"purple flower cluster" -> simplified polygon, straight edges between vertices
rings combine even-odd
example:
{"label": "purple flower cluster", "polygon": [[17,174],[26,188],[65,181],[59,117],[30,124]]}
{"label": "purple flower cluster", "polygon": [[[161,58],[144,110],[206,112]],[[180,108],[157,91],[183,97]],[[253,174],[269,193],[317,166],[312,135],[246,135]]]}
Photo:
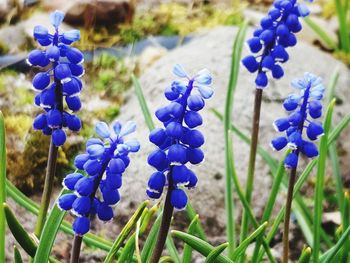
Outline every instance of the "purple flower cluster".
{"label": "purple flower cluster", "polygon": [[[72,113],[81,109],[81,103],[79,96],[82,89],[82,83],[79,78],[85,73],[82,64],[84,60],[82,52],[75,48],[69,45],[80,39],[80,32],[77,30],[72,30],[60,33],[59,28],[65,15],[59,11],[55,11],[50,16],[51,22],[55,30],[53,34],[49,33],[48,29],[42,26],[36,26],[34,29],[34,36],[40,45],[45,47],[48,46],[46,50],[37,49],[30,52],[27,60],[30,65],[45,68],[50,67],[46,71],[37,73],[32,80],[33,87],[38,93],[35,97],[35,104],[43,108],[45,112],[38,115],[34,120],[33,127],[47,135],[52,135],[52,141],[57,146],[63,145],[66,139],[66,135],[62,128],[66,127],[72,131],[79,131],[81,127],[81,122],[79,118]],[[67,110],[63,103],[64,96],[67,107]]]}
{"label": "purple flower cluster", "polygon": [[[74,164],[80,172],[68,174],[63,181],[63,186],[67,189],[75,192],[67,194],[61,196],[58,201],[58,206],[63,210],[70,211],[77,216],[73,224],[73,230],[78,235],[83,235],[89,231],[90,227],[90,216],[96,214],[101,221],[110,221],[113,217],[113,213],[112,206],[116,205],[120,199],[119,189],[122,185],[122,175],[128,166],[130,162],[128,155],[131,152],[136,152],[140,150],[140,145],[138,141],[134,139],[124,141],[124,137],[134,132],[136,128],[135,122],[130,121],[123,125],[118,122],[114,122],[111,130],[106,123],[102,122],[97,123],[96,128],[96,133],[103,139],[95,138],[89,139],[86,144],[86,153],[76,156]],[[101,194],[101,200],[96,196],[98,189]]]}
{"label": "purple flower cluster", "polygon": [[199,112],[205,105],[205,99],[209,99],[212,95],[213,91],[209,86],[212,81],[210,73],[205,69],[200,71],[191,79],[181,66],[176,64],[173,71],[176,76],[185,79],[185,81],[179,80],[173,81],[172,85],[165,90],[165,97],[172,103],[158,109],[155,114],[158,119],[163,123],[164,128],[157,128],[152,131],[149,136],[150,141],[158,148],[149,154],[148,163],[158,170],[150,177],[148,184],[147,195],[151,198],[158,199],[162,194],[165,185],[171,186],[171,205],[177,209],[184,209],[187,203],[187,196],[183,188],[192,188],[196,186],[197,182],[197,176],[187,167],[187,163],[198,164],[202,162],[204,158],[204,154],[200,148],[204,142],[204,137],[200,131],[196,128],[201,125],[203,121]]}
{"label": "purple flower cluster", "polygon": [[[299,152],[310,158],[318,157],[318,151],[317,147],[313,142],[324,134],[322,124],[314,120],[322,117],[322,105],[320,101],[323,97],[324,91],[325,89],[322,83],[322,79],[310,73],[305,73],[304,78],[292,82],[292,86],[300,91],[299,94],[290,94],[283,104],[286,111],[290,113],[289,117],[277,119],[274,123],[274,126],[277,131],[286,133],[286,135],[275,138],[271,143],[272,148],[278,151],[282,149],[286,146],[293,150],[285,159],[285,164],[286,168],[296,168],[298,163],[298,158]],[[303,138],[303,133],[305,129],[307,139]]]}
{"label": "purple flower cluster", "polygon": [[273,6],[269,11],[267,16],[263,17],[260,23],[261,28],[255,29],[253,37],[247,41],[249,48],[253,55],[249,55],[242,59],[242,63],[250,73],[258,72],[255,81],[257,88],[265,88],[268,84],[267,72],[271,72],[273,78],[278,79],[284,76],[284,71],[280,64],[287,62],[289,58],[286,48],[296,46],[297,40],[295,33],[299,32],[302,28],[299,18],[300,17],[308,16],[309,12],[305,5],[297,3],[297,0],[275,0]]}

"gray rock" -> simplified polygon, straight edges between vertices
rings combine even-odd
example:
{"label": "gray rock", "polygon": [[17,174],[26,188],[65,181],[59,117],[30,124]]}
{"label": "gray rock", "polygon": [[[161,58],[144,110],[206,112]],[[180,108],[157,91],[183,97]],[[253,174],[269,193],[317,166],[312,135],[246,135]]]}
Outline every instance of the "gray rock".
{"label": "gray rock", "polygon": [[[217,119],[209,109],[214,108],[223,113],[229,76],[232,45],[237,29],[232,27],[219,27],[211,31],[201,34],[194,40],[188,44],[170,52],[159,60],[141,76],[140,81],[149,107],[152,113],[160,106],[168,103],[163,95],[164,90],[175,77],[171,74],[174,63],[181,63],[190,74],[194,74],[199,70],[205,67],[213,73],[215,95],[207,103],[206,107],[202,112],[204,123],[201,130],[207,140],[203,148],[206,157],[205,162],[193,168],[199,178],[198,188],[188,192],[192,203],[204,222],[212,222],[207,229],[210,236],[219,236],[224,231],[225,223],[224,194],[225,178],[225,162],[223,128],[222,122]],[[328,54],[322,52],[316,48],[300,41],[296,47],[289,50],[291,59],[284,67],[286,74],[284,78],[278,81],[271,80],[270,85],[264,92],[261,121],[260,143],[265,149],[278,158],[282,155],[274,152],[269,148],[269,142],[277,135],[272,126],[272,121],[285,115],[281,102],[288,94],[294,91],[289,84],[294,78],[302,77],[305,70],[322,76],[327,84],[333,70],[338,67],[341,73],[337,90],[337,97],[346,98],[350,95],[349,85],[350,81],[348,68]],[[117,209],[122,214],[130,212],[129,203],[138,203],[146,198],[145,191],[148,179],[153,170],[147,164],[147,155],[155,148],[148,140],[148,130],[136,97],[131,93],[129,99],[121,110],[120,120],[134,119],[138,125],[136,137],[140,140],[142,147],[141,151],[132,157],[132,164],[123,178],[122,199]],[[241,67],[234,101],[233,122],[248,135],[251,128],[252,115],[254,96],[254,76]],[[260,216],[266,202],[271,184],[271,177],[267,166],[258,156],[256,167],[255,184],[253,196],[253,204],[255,215]],[[246,177],[249,147],[234,135],[234,143],[235,163],[238,175],[243,185]],[[336,122],[350,110],[350,104],[344,102],[335,109]],[[242,215],[240,205],[236,201],[235,214],[236,219]],[[284,196],[278,199],[277,209],[284,201]],[[160,127],[161,123],[154,118],[156,125]],[[252,35],[250,29],[246,36]],[[248,53],[245,49],[244,54]]]}

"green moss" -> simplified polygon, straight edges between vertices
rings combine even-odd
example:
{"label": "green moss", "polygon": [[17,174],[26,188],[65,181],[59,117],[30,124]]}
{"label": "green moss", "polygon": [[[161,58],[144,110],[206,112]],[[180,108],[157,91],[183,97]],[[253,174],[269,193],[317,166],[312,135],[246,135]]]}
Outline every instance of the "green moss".
{"label": "green moss", "polygon": [[17,98],[15,102],[17,106],[23,106],[29,104],[31,104],[34,100],[34,95],[33,91],[29,90],[26,88],[17,88],[16,90],[16,94],[18,98]]}
{"label": "green moss", "polygon": [[32,125],[32,118],[26,115],[6,116],[5,114],[5,120],[7,133],[12,135],[15,136],[19,136],[23,141],[28,131]]}
{"label": "green moss", "polygon": [[0,41],[0,55],[3,55],[8,53],[10,49],[9,49],[8,45]]}

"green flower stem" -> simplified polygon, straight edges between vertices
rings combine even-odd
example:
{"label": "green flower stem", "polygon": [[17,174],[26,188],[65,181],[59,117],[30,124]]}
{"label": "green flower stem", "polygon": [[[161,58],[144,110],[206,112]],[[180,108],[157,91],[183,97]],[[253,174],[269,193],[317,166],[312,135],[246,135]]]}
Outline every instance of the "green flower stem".
{"label": "green flower stem", "polygon": [[292,168],[290,172],[289,184],[288,187],[287,198],[285,208],[284,224],[283,241],[283,263],[288,263],[289,253],[289,226],[290,220],[291,208],[293,197],[293,193],[296,177],[296,168]]}
{"label": "green flower stem", "polygon": [[[245,194],[248,202],[250,204],[252,196],[254,179],[255,168],[255,164],[257,152],[258,141],[259,129],[260,117],[263,89],[256,89],[255,92],[254,110],[252,128],[250,150],[248,166],[248,170],[246,188]],[[246,239],[248,232],[248,227],[249,219],[246,211],[243,211],[243,215],[242,222],[240,240],[241,242]],[[243,263],[245,262],[245,254],[241,258],[240,262]]]}
{"label": "green flower stem", "polygon": [[40,208],[35,229],[35,234],[39,239],[45,222],[48,209],[50,202],[52,191],[55,174],[58,152],[58,147],[53,144],[52,137],[49,150],[48,159],[44,187]]}
{"label": "green flower stem", "polygon": [[82,236],[76,235],[75,234],[72,249],[71,257],[70,259],[70,263],[78,263],[79,261],[80,254],[82,241]]}
{"label": "green flower stem", "polygon": [[172,167],[170,167],[170,170],[168,174],[168,186],[167,193],[164,205],[162,219],[157,239],[154,251],[150,261],[150,263],[158,263],[160,258],[166,241],[170,226],[172,216],[174,208],[171,204],[171,193],[173,189],[172,174]]}

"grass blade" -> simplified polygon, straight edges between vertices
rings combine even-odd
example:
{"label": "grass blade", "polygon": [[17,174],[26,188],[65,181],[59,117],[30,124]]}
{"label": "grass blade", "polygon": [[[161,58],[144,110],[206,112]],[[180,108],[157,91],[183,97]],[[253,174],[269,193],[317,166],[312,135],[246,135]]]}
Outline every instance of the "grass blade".
{"label": "grass blade", "polygon": [[141,204],[133,215],[124,227],[118,236],[118,237],[114,242],[107,256],[104,261],[104,263],[111,263],[116,255],[121,246],[125,240],[127,238],[141,216],[144,210],[147,206],[149,202],[148,199]]}
{"label": "grass blade", "polygon": [[135,93],[137,96],[141,109],[145,119],[146,125],[148,126],[149,130],[151,130],[155,129],[155,126],[151,115],[145,99],[143,93],[141,86],[138,79],[134,76],[136,75],[132,75],[131,77],[135,89]]}
{"label": "grass blade", "polygon": [[313,262],[317,263],[319,262],[320,242],[320,234],[322,211],[322,206],[324,186],[325,169],[327,156],[328,136],[331,128],[332,118],[333,109],[335,104],[335,99],[333,99],[328,108],[326,112],[326,115],[324,123],[324,135],[321,139],[319,149],[320,147],[319,153],[320,152],[318,159],[317,172],[316,177],[316,181],[314,211],[314,226],[313,230],[314,234],[313,251]]}
{"label": "grass blade", "polygon": [[142,262],[147,263],[151,256],[151,254],[154,248],[156,240],[156,237],[158,233],[160,227],[162,216],[162,212],[160,212],[155,222],[152,227],[148,236],[145,242],[144,246],[142,250],[141,255]]}
{"label": "grass blade", "polygon": [[[172,236],[180,239],[189,245],[194,249],[204,256],[207,257],[215,248],[211,245],[205,241],[204,241],[199,238],[180,231],[174,230],[172,230],[171,233]],[[219,255],[216,260],[216,262],[221,263],[231,263],[234,261],[231,261],[228,257],[221,255]]]}
{"label": "grass blade", "polygon": [[224,243],[220,245],[213,249],[209,254],[205,261],[205,263],[214,263],[218,256],[227,248],[229,244],[228,243]]}
{"label": "grass blade", "polygon": [[34,257],[36,252],[37,246],[33,240],[19,222],[11,210],[6,203],[3,203],[4,210],[7,223],[13,235],[18,243],[24,250],[29,256]]}
{"label": "grass blade", "polygon": [[298,263],[309,263],[311,259],[311,252],[312,252],[310,247],[307,247],[303,249],[301,255],[298,260]]}
{"label": "grass blade", "polygon": [[347,9],[345,9],[345,4],[344,7],[341,0],[335,0],[335,4],[337,16],[339,24],[339,31],[340,47],[343,51],[347,53],[350,52],[350,39],[348,30],[347,17]]}
{"label": "grass blade", "polygon": [[331,263],[334,258],[338,252],[342,249],[345,243],[349,237],[350,233],[350,226],[349,226],[338,241],[334,247],[333,247],[322,255],[319,259],[320,262],[325,263]]}
{"label": "grass blade", "polygon": [[[185,243],[183,253],[182,263],[191,263],[192,261],[192,247]],[[188,228],[187,234],[194,235],[195,231],[196,224],[197,224],[199,219],[199,215],[197,214],[191,222]]]}
{"label": "grass blade", "polygon": [[[65,213],[65,211],[61,211],[57,206],[56,204],[55,204],[48,217],[45,223],[41,237],[40,242],[33,261],[35,263],[47,262],[49,258],[59,227],[64,217]],[[63,194],[69,191],[62,191],[62,195]]]}
{"label": "grass blade", "polygon": [[17,247],[15,245],[14,248],[14,262],[17,263],[23,263],[22,257]]}
{"label": "grass blade", "polygon": [[245,21],[240,27],[235,39],[233,46],[231,62],[231,66],[229,82],[228,86],[225,106],[224,123],[225,149],[225,163],[226,171],[225,176],[226,180],[225,197],[225,206],[227,215],[227,231],[226,229],[229,246],[228,248],[230,256],[233,252],[235,247],[235,228],[233,212],[234,208],[233,207],[232,182],[231,175],[235,176],[237,175],[233,175],[234,169],[233,156],[233,152],[229,149],[228,145],[229,137],[230,137],[229,132],[231,126],[232,120],[233,100],[238,78],[239,69],[242,50],[248,23]]}
{"label": "grass blade", "polygon": [[3,205],[6,201],[6,183],[5,185],[6,177],[6,152],[5,131],[5,127],[4,120],[1,110],[0,112],[0,262],[5,262],[5,233],[6,229],[4,209]]}
{"label": "grass blade", "polygon": [[304,20],[309,27],[317,34],[322,41],[326,44],[329,49],[336,50],[338,49],[338,45],[318,24],[309,17],[304,17]]}
{"label": "grass blade", "polygon": [[265,222],[259,227],[250,235],[243,241],[241,243],[235,250],[232,256],[233,260],[235,261],[238,257],[244,253],[250,243],[258,237],[262,237],[264,234],[264,232],[268,224],[269,223]]}

